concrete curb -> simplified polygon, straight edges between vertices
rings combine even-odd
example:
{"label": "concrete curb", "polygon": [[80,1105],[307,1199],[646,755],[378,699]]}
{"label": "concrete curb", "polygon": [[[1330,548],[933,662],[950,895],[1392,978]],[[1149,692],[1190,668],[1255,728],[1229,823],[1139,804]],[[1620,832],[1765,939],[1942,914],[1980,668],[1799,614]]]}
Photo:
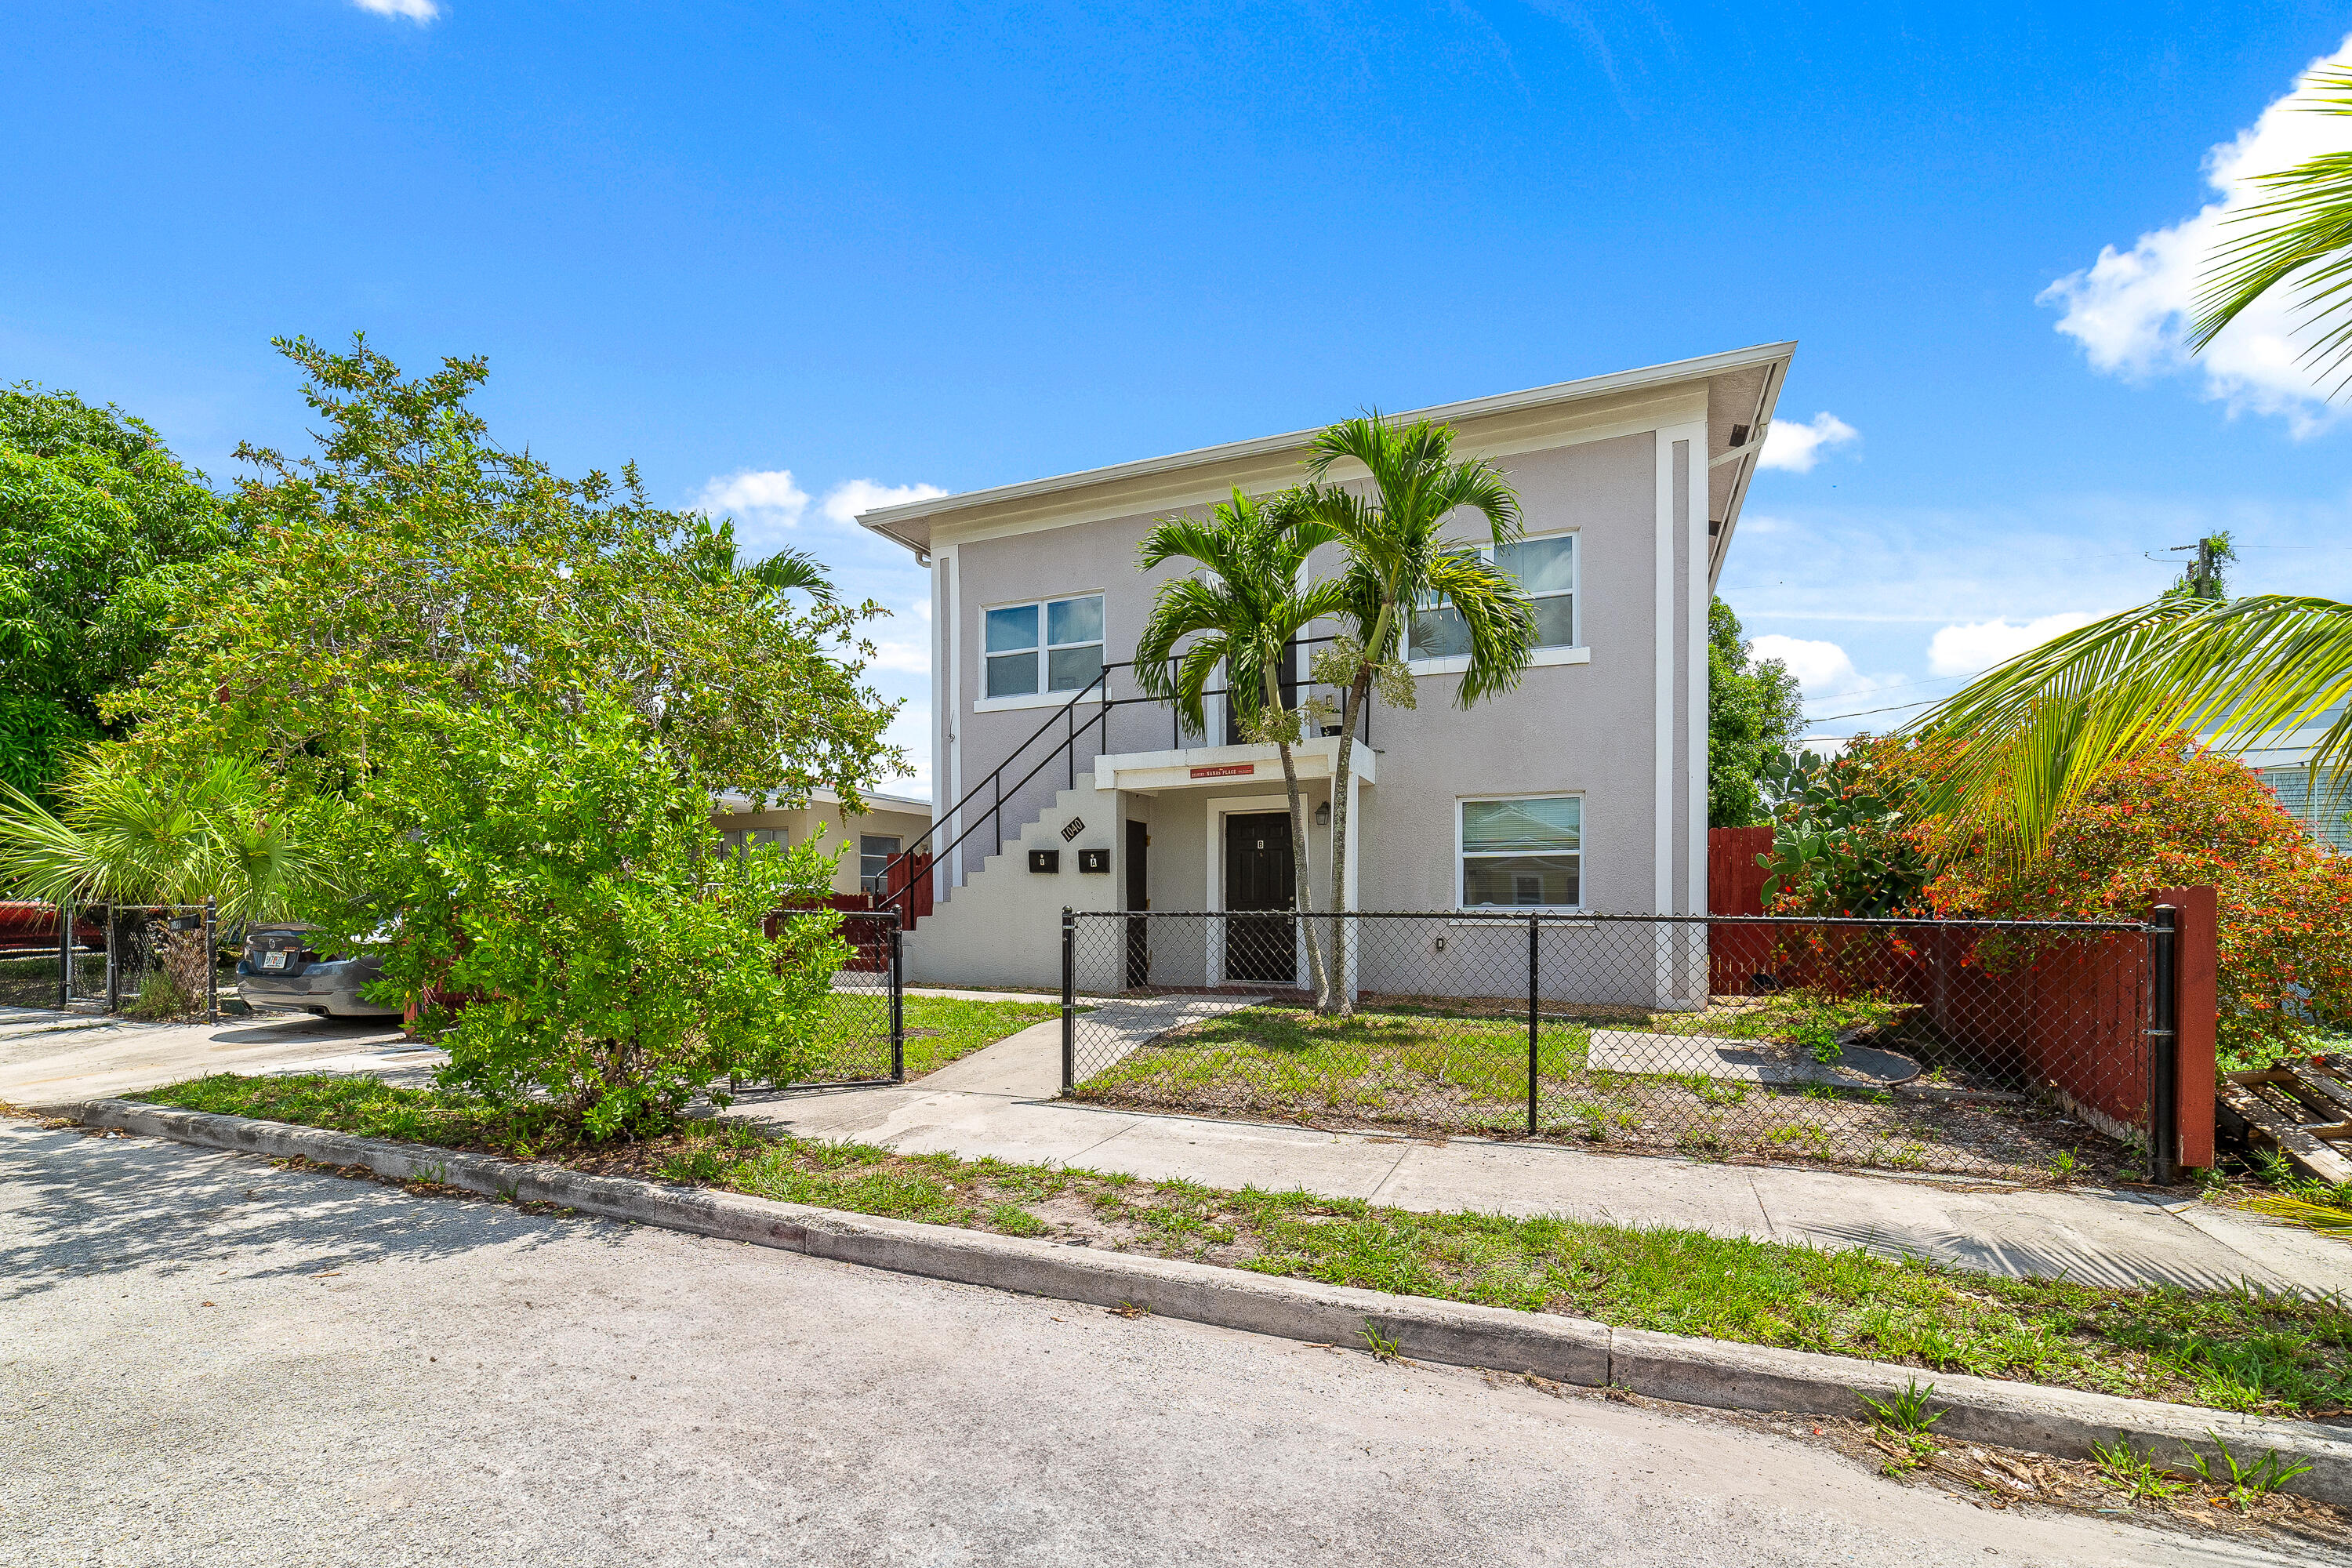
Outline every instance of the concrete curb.
{"label": "concrete curb", "polygon": [[363,1168],[386,1178],[424,1181],[509,1200],[552,1204],[589,1214],[962,1283],[1110,1307],[1132,1305],[1159,1315],[1306,1342],[1359,1345],[1369,1323],[1408,1358],[1537,1375],[1569,1384],[1619,1387],[1657,1399],[1725,1409],[1850,1416],[1863,1414],[1859,1395],[1887,1396],[1918,1378],[1935,1386],[1938,1436],[2079,1458],[2120,1435],[2165,1463],[2183,1464],[2183,1449],[2217,1457],[2214,1435],[2244,1461],[2273,1449],[2314,1467],[2285,1489],[2336,1505],[2352,1506],[2352,1426],[2252,1417],[2181,1405],[1959,1375],[1922,1376],[1916,1369],[1848,1358],[1626,1329],[1586,1320],[1412,1297],[897,1220],[317,1130],[284,1123],[102,1099],[79,1108],[83,1123],[213,1148]]}

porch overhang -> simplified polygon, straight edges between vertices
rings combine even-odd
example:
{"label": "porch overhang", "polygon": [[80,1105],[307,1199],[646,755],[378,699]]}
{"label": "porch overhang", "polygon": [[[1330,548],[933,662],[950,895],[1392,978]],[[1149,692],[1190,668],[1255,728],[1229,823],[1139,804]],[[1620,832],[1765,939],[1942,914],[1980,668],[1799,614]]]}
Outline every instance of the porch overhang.
{"label": "porch overhang", "polygon": [[[1210,790],[1269,784],[1282,786],[1285,775],[1276,745],[1252,743],[1099,755],[1095,759],[1096,789],[1149,793],[1174,790]],[[1336,736],[1296,742],[1290,750],[1300,783],[1331,780],[1336,771],[1339,739]],[[1367,787],[1376,783],[1377,752],[1360,742],[1351,752],[1351,771]]]}

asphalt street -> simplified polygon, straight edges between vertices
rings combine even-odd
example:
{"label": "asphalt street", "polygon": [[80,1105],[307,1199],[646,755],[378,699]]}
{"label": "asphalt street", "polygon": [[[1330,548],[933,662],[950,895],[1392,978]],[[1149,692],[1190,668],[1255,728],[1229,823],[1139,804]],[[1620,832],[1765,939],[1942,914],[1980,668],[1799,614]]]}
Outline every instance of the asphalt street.
{"label": "asphalt street", "polygon": [[1467,1371],[1381,1363],[1368,1355],[989,1291],[603,1221],[529,1215],[164,1143],[0,1122],[0,1564],[287,1564],[1184,1563],[2032,1564],[2260,1563],[2278,1553],[2093,1517],[1993,1511],[1885,1479],[1823,1448],[1719,1421],[1548,1393]]}

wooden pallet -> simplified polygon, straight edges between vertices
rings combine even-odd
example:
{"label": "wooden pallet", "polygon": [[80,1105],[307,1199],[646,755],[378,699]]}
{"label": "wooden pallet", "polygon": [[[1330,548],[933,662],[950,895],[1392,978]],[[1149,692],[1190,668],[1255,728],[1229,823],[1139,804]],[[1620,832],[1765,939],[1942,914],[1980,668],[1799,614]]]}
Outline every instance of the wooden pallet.
{"label": "wooden pallet", "polygon": [[2336,1058],[2317,1057],[2263,1070],[2226,1073],[2218,1086],[2217,1110],[2225,1131],[2235,1132],[2257,1146],[2273,1150],[2311,1179],[2331,1184],[2352,1183],[2352,1064]]}

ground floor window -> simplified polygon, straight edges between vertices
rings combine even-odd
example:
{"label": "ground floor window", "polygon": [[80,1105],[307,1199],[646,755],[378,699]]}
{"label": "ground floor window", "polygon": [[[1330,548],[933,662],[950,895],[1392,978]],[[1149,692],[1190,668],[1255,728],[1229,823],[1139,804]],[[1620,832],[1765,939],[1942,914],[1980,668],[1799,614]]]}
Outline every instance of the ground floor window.
{"label": "ground floor window", "polygon": [[878,896],[887,892],[887,873],[889,863],[900,851],[900,837],[889,836],[862,835],[859,841],[860,858],[860,887],[864,892]]}
{"label": "ground floor window", "polygon": [[1461,801],[1459,805],[1459,906],[1465,909],[1526,907],[1576,908],[1581,905],[1580,850],[1581,797],[1574,795]]}
{"label": "ground floor window", "polygon": [[755,844],[773,844],[781,848],[787,845],[787,830],[781,828],[727,829],[720,834],[726,849],[730,854],[740,854],[748,846]]}

